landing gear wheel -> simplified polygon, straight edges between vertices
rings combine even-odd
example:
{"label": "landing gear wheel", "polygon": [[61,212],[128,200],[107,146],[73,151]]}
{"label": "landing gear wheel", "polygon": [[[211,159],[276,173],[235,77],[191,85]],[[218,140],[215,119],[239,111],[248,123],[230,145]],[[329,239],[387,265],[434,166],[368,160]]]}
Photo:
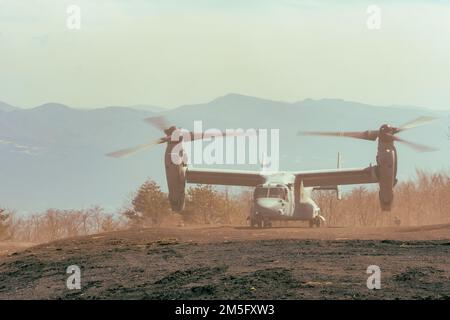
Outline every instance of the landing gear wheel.
{"label": "landing gear wheel", "polygon": [[250,224],[251,228],[261,228],[263,227],[263,223],[262,219],[254,216],[251,216],[250,219]]}
{"label": "landing gear wheel", "polygon": [[264,228],[268,228],[272,227],[272,222],[269,220],[264,220],[263,222],[263,226]]}
{"label": "landing gear wheel", "polygon": [[315,221],[314,223],[317,228],[320,228],[321,224],[321,220],[318,216],[317,218],[316,216]]}
{"label": "landing gear wheel", "polygon": [[311,228],[315,227],[319,228],[321,225],[321,221],[320,217],[316,217],[310,220],[309,221],[309,227]]}

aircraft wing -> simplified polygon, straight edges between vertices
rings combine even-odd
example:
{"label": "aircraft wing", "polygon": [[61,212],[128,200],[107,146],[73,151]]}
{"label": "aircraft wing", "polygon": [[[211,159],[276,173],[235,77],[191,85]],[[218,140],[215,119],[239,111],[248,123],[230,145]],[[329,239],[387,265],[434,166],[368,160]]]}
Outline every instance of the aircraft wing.
{"label": "aircraft wing", "polygon": [[377,183],[378,181],[376,170],[377,167],[372,166],[362,169],[343,169],[321,170],[313,171],[293,172],[298,183],[303,182],[303,187],[320,187],[344,185],[357,184]]}
{"label": "aircraft wing", "polygon": [[[376,167],[368,167],[363,169],[339,169],[293,172],[287,173],[295,176],[296,183],[303,182],[304,187],[331,187],[335,188],[339,185],[377,183]],[[228,185],[253,187],[271,180],[271,177],[262,175],[261,172],[255,171],[233,170],[207,169],[193,168],[186,168],[186,182],[194,184]]]}
{"label": "aircraft wing", "polygon": [[260,172],[255,171],[233,170],[205,169],[186,168],[186,182],[196,184],[228,185],[239,186],[246,186],[253,187],[257,185],[265,182],[265,177],[260,174]]}

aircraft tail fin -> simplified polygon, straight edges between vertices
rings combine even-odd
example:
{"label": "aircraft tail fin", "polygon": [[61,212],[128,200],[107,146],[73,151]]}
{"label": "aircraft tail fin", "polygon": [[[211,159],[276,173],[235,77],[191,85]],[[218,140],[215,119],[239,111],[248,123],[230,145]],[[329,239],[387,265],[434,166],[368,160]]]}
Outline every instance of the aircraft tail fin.
{"label": "aircraft tail fin", "polygon": [[[336,195],[338,200],[341,200],[342,199],[341,194],[340,186],[338,185],[336,185]],[[341,169],[341,156],[340,152],[338,152],[337,157],[337,169]]]}
{"label": "aircraft tail fin", "polygon": [[[314,190],[327,190],[336,191],[336,195],[338,200],[342,200],[340,186],[338,185],[333,185],[331,186],[322,186],[314,187]],[[338,151],[337,160],[337,169],[341,169],[341,156],[339,152]]]}

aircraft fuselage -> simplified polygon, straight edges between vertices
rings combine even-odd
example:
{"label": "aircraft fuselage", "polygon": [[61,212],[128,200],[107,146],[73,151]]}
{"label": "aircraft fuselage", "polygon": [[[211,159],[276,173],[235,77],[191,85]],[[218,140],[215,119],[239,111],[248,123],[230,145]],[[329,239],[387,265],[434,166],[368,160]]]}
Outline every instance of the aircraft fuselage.
{"label": "aircraft fuselage", "polygon": [[277,173],[272,175],[266,175],[267,180],[266,183],[256,186],[254,190],[250,220],[252,226],[270,225],[273,220],[292,220],[309,221],[311,225],[320,225],[319,219],[324,219],[320,215],[320,209],[314,201],[311,196],[313,188],[307,188],[299,187],[295,188],[295,177],[289,174],[281,173]]}

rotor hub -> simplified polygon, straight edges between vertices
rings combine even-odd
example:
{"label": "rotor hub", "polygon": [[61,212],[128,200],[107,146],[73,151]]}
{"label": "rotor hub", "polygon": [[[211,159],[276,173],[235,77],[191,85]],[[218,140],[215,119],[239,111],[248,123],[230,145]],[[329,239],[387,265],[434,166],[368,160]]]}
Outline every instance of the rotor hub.
{"label": "rotor hub", "polygon": [[171,136],[176,129],[177,131],[177,127],[176,126],[172,126],[166,129],[164,129],[164,134],[165,132],[166,136]]}
{"label": "rotor hub", "polygon": [[395,134],[398,132],[398,129],[388,124],[384,124],[380,127],[379,131],[378,138],[381,142],[388,143],[390,143],[394,141],[395,140],[394,135]]}

